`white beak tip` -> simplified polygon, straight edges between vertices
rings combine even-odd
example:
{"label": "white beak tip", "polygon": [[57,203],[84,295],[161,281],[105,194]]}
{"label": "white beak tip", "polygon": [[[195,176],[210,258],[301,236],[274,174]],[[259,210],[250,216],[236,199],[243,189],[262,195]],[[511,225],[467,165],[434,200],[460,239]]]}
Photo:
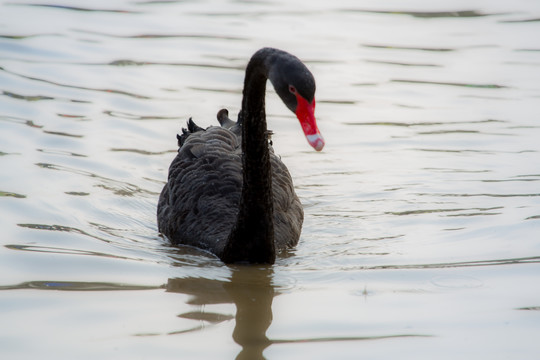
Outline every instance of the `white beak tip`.
{"label": "white beak tip", "polygon": [[312,147],[317,151],[321,151],[323,148],[325,144],[324,139],[320,133],[310,135],[306,135],[307,140]]}

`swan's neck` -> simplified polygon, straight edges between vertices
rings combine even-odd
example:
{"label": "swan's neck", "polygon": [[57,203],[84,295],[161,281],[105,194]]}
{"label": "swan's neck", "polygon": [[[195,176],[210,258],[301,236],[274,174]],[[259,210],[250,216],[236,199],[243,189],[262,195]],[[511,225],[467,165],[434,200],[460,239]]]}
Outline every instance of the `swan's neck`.
{"label": "swan's neck", "polygon": [[265,93],[268,70],[264,63],[264,57],[256,54],[250,61],[246,70],[241,113],[242,129],[243,175],[243,184],[239,211],[236,223],[230,234],[221,259],[227,263],[238,263],[243,262],[273,264],[275,259],[273,212],[272,176],[268,143],[268,135],[265,114]]}

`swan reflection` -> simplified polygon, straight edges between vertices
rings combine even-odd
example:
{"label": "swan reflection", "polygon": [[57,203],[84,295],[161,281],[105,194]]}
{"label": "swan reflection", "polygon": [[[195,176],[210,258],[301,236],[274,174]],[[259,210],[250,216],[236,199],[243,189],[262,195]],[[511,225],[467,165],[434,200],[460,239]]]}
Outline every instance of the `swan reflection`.
{"label": "swan reflection", "polygon": [[[263,352],[272,342],[268,338],[266,333],[272,321],[272,300],[278,293],[272,284],[273,271],[271,267],[231,266],[232,274],[230,280],[223,280],[192,278],[181,278],[169,279],[166,288],[168,292],[175,292],[192,295],[188,303],[194,305],[202,305],[228,303],[234,304],[236,308],[235,327],[232,336],[235,342],[243,348],[235,359],[264,359]],[[232,319],[229,315],[221,314],[207,313],[202,310],[198,312],[191,312],[179,315],[184,318],[202,320],[214,323]]]}

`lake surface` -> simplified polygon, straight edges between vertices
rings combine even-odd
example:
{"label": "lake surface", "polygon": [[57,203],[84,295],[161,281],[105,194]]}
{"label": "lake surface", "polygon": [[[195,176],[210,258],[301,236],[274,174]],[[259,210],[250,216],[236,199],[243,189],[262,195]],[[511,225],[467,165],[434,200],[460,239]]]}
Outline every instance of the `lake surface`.
{"label": "lake surface", "polygon": [[[3,359],[53,358],[58,359],[397,359],[537,359],[540,348],[540,1],[331,1],[32,1],[0,1],[0,325],[0,352]],[[289,168],[306,213],[299,247],[280,256],[273,267],[229,267],[209,255],[193,249],[172,247],[157,233],[155,206],[176,149],[176,135],[191,115],[200,126],[217,125],[216,112],[225,106],[235,118],[239,109],[245,65],[253,52],[266,45],[288,50],[304,60],[317,79],[317,119],[327,147],[319,154],[306,143],[297,121],[268,86],[267,113],[275,148]]]}

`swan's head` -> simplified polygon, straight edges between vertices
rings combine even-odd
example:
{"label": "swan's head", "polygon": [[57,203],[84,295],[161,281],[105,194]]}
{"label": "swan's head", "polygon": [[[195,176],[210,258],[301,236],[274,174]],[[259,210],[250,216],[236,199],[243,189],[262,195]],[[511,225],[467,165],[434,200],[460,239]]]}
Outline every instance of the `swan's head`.
{"label": "swan's head", "polygon": [[314,113],[315,107],[315,81],[313,76],[304,64],[296,57],[290,55],[284,59],[282,57],[276,66],[272,66],[269,74],[269,78],[273,85],[277,93],[288,108],[297,116],[309,144],[317,151],[321,151],[325,145],[324,140],[318,129]]}

